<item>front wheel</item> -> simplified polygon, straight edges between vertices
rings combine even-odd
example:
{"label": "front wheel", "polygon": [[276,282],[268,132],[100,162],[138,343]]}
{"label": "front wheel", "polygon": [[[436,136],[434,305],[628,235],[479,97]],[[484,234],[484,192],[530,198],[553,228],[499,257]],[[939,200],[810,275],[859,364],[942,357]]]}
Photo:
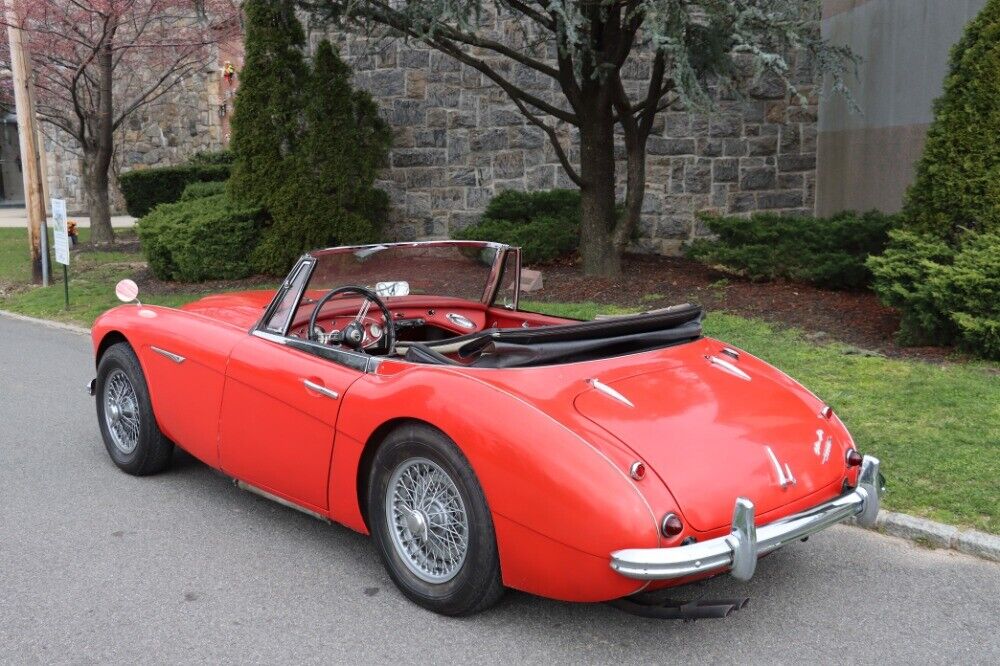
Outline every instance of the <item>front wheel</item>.
{"label": "front wheel", "polygon": [[169,465],[174,445],[160,431],[155,419],[147,385],[138,359],[129,343],[122,342],[112,345],[102,356],[98,366],[96,390],[98,420],[106,448],[113,462],[122,470],[133,475],[147,475],[162,471]]}
{"label": "front wheel", "polygon": [[371,531],[386,569],[399,589],[414,602],[434,612],[456,616],[477,613],[495,604],[503,594],[498,555],[492,520],[482,491],[472,469],[454,443],[440,432],[426,425],[415,424],[398,428],[383,441],[375,454],[369,479],[367,505]]}

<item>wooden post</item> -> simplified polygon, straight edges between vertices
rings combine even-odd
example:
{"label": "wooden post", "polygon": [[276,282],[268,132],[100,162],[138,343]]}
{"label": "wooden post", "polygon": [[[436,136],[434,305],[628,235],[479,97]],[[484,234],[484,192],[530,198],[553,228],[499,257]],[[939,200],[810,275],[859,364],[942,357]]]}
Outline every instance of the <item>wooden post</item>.
{"label": "wooden post", "polygon": [[43,264],[41,235],[45,226],[46,209],[43,192],[43,179],[40,163],[37,124],[31,78],[31,64],[22,40],[22,30],[16,26],[18,22],[14,9],[8,6],[7,12],[11,67],[18,127],[30,251],[33,279],[47,284],[47,256]]}

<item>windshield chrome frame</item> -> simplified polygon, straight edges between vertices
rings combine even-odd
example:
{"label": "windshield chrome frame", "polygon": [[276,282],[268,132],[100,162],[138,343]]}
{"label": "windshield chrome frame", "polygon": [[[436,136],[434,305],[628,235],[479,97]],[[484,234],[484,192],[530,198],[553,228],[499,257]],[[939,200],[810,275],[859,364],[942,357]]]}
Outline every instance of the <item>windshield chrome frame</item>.
{"label": "windshield chrome frame", "polygon": [[491,276],[491,280],[493,284],[493,290],[486,303],[487,307],[497,307],[497,299],[501,291],[507,257],[513,254],[515,260],[514,293],[512,306],[502,306],[504,309],[517,312],[519,309],[519,300],[521,284],[521,251],[519,247],[507,246],[503,246],[506,248],[502,256],[498,262],[498,266],[495,276]]}
{"label": "windshield chrome frame", "polygon": [[311,278],[312,271],[315,269],[316,259],[307,254],[300,258],[292,268],[260,318],[250,332],[259,331],[271,334],[285,336],[293,318],[297,307],[293,307],[289,316],[283,324],[280,330],[269,329],[266,324],[274,314],[283,298],[291,287],[300,270],[308,271],[301,288],[297,290],[295,302],[296,306],[300,303],[303,293]]}
{"label": "windshield chrome frame", "polygon": [[489,307],[495,294],[499,280],[503,260],[511,247],[505,244],[486,241],[456,240],[433,240],[427,241],[380,243],[350,246],[341,246],[311,251],[306,256],[317,260],[325,255],[347,253],[376,248],[437,247],[464,247],[491,248],[496,250],[496,255],[490,270],[489,275],[479,302],[485,306]]}

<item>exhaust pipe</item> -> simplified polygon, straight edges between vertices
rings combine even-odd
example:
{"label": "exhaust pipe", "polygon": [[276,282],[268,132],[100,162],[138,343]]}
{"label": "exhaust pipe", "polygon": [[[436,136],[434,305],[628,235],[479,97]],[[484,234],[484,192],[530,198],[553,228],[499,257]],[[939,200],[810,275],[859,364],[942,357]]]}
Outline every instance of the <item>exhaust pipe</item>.
{"label": "exhaust pipe", "polygon": [[669,599],[659,600],[641,596],[630,598],[614,600],[607,603],[622,611],[637,616],[656,619],[686,620],[707,619],[723,619],[735,612],[746,608],[750,598],[724,599],[711,600],[704,599],[687,602],[681,602]]}

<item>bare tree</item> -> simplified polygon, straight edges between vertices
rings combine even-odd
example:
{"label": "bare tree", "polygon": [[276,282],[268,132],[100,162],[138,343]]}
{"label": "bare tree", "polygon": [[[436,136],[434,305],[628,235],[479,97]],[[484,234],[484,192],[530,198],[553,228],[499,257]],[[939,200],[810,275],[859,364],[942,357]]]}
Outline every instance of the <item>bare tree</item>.
{"label": "bare tree", "polygon": [[83,162],[93,241],[98,243],[114,241],[110,218],[109,173],[114,153],[115,132],[131,115],[176,89],[209,65],[214,46],[239,35],[239,10],[236,0],[5,0],[17,25],[24,30],[33,63],[38,114],[42,120],[67,133],[78,143]]}

